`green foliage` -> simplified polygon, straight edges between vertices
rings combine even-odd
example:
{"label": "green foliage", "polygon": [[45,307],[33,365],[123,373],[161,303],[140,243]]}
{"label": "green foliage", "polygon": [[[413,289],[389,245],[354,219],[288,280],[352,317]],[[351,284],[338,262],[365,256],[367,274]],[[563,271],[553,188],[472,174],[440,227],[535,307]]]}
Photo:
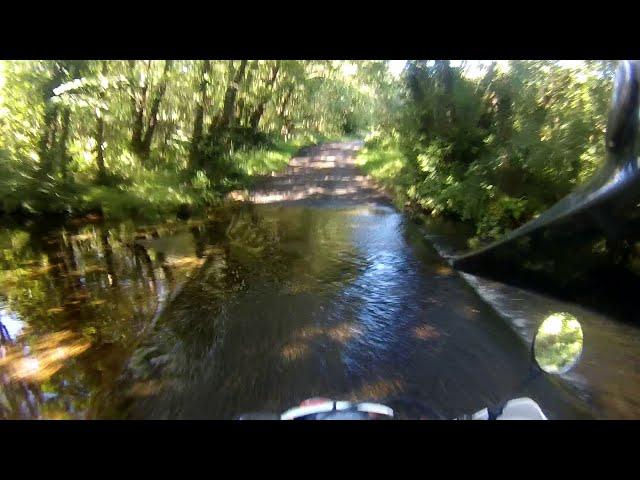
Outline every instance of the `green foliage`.
{"label": "green foliage", "polygon": [[363,168],[381,182],[403,204],[409,202],[436,215],[450,215],[475,223],[479,237],[495,238],[533,218],[590,176],[604,157],[603,135],[611,86],[612,62],[587,61],[580,68],[566,68],[553,61],[514,61],[505,66],[493,65],[482,78],[472,79],[465,76],[463,67],[452,67],[448,61],[409,61],[401,81],[392,77],[383,61],[78,61],[0,61],[0,210],[5,213],[74,212],[101,207],[108,215],[125,215],[137,212],[165,212],[184,204],[196,206],[215,204],[230,190],[249,186],[254,176],[267,175],[284,167],[297,147],[331,138],[370,136],[361,157]]}
{"label": "green foliage", "polygon": [[290,149],[280,150],[260,150],[246,150],[238,152],[234,157],[235,162],[238,167],[244,174],[249,176],[254,175],[265,175],[282,170],[287,164],[291,157]]}
{"label": "green foliage", "polygon": [[117,187],[103,186],[91,186],[78,200],[79,204],[91,209],[101,209],[106,217],[121,220],[133,217],[146,218],[152,220],[160,219],[168,214],[175,214],[181,205],[202,206],[214,203],[221,197],[216,192],[210,188],[209,180],[199,172],[201,176],[196,175],[196,183],[192,185],[182,179],[175,173],[161,172],[142,172],[135,182],[130,182]]}
{"label": "green foliage", "polygon": [[47,61],[0,61],[0,213],[75,213],[100,207],[108,216],[123,216],[140,213],[165,212],[184,204],[199,206],[217,203],[226,191],[251,184],[251,176],[268,174],[283,167],[296,146],[342,135],[359,135],[375,123],[382,106],[379,86],[390,87],[385,62],[292,61],[163,61]]}
{"label": "green foliage", "polygon": [[538,215],[590,176],[604,159],[604,131],[611,88],[612,65],[606,62],[586,62],[580,68],[568,68],[551,61],[513,61],[502,71],[495,63],[481,79],[466,78],[462,68],[451,67],[448,61],[413,61],[408,63],[404,77],[403,102],[395,111],[395,124],[384,129],[380,135],[388,137],[387,143],[369,142],[363,156],[365,169],[387,184],[391,183],[401,187],[400,193],[414,204],[434,215],[450,215],[474,224],[480,238],[496,238]]}
{"label": "green foliage", "polygon": [[358,159],[359,164],[366,174],[376,179],[378,183],[388,191],[395,200],[398,206],[402,206],[408,199],[407,192],[411,184],[412,177],[408,172],[406,159],[400,150],[398,145],[397,136],[387,136],[376,133],[367,138],[364,148],[359,152]]}

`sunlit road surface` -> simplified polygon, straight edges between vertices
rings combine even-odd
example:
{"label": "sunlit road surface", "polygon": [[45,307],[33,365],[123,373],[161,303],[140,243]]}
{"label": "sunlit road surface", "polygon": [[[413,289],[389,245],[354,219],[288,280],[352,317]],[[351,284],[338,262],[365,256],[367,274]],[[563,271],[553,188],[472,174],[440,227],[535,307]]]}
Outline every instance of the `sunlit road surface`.
{"label": "sunlit road surface", "polygon": [[[391,206],[380,191],[356,168],[353,157],[360,144],[354,142],[316,146],[293,159],[287,172],[269,179],[250,195],[255,204],[240,208],[227,226],[224,240],[209,238],[222,247],[207,257],[204,265],[169,304],[133,355],[122,388],[127,394],[125,415],[130,418],[232,418],[246,411],[281,411],[313,396],[394,402],[398,399],[415,399],[428,405],[433,417],[446,418],[475,411],[502,399],[526,395],[538,401],[549,418],[587,418],[591,415],[558,382],[543,378],[524,391],[513,391],[529,371],[529,350],[515,332],[484,303],[471,287],[427,244],[418,228]],[[412,416],[412,412],[398,409],[398,417]]]}
{"label": "sunlit road surface", "polygon": [[357,169],[355,155],[363,142],[357,141],[340,143],[330,143],[306,148],[290,161],[288,168],[284,172],[272,175],[250,194],[250,201],[256,204],[287,203],[314,200],[323,200],[327,203],[337,200],[342,202],[359,203],[368,203],[385,199],[384,195],[369,178],[365,176]]}

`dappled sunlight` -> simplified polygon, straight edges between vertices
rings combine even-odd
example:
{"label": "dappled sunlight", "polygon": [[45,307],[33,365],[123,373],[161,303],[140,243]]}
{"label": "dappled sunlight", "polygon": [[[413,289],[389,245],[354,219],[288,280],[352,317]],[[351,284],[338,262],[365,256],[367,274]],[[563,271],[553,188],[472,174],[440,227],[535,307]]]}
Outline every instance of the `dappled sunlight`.
{"label": "dappled sunlight", "polygon": [[363,201],[372,200],[380,197],[382,193],[370,178],[362,174],[358,169],[354,155],[361,147],[361,142],[344,143],[344,148],[324,144],[321,151],[318,147],[311,147],[303,151],[301,156],[292,158],[285,172],[278,174],[273,174],[254,190],[248,193],[237,191],[230,194],[229,198],[242,201],[249,200],[254,203],[261,204],[284,202],[294,202],[312,198],[334,198]]}
{"label": "dappled sunlight", "polygon": [[289,163],[289,167],[302,167],[322,169],[331,169],[337,166],[343,166],[346,164],[344,162],[340,163],[336,162],[336,156],[322,156],[320,157],[303,157],[293,158]]}
{"label": "dappled sunlight", "polygon": [[444,276],[448,276],[453,275],[454,271],[452,268],[446,265],[443,264],[436,267],[435,272],[439,275]]}
{"label": "dappled sunlight", "polygon": [[[6,405],[0,397],[0,418],[36,417],[36,413],[27,414],[19,409],[29,405],[46,418],[76,418],[84,414],[83,395],[95,395],[100,388],[109,388],[127,357],[127,351],[134,348],[138,336],[180,285],[201,268],[209,256],[225,255],[220,245],[211,245],[205,235],[206,223],[199,221],[182,224],[171,222],[138,228],[130,222],[109,228],[103,225],[59,227],[50,231],[45,238],[25,243],[21,250],[0,249],[6,270],[0,270],[0,290],[3,296],[0,311],[1,354],[0,371],[13,403]],[[48,397],[30,397],[24,384],[37,390],[46,385]],[[136,395],[150,395],[156,385],[138,385]],[[82,394],[64,387],[70,382],[82,386]]]}
{"label": "dappled sunlight", "polygon": [[57,267],[57,264],[47,264],[49,265],[45,265],[34,268],[29,269],[29,276],[33,278],[35,278],[47,274],[53,270]]}
{"label": "dappled sunlight", "polygon": [[[0,60],[0,213],[8,227],[0,232],[0,418],[228,418],[244,408],[276,408],[296,399],[342,393],[350,400],[380,400],[400,394],[428,399],[436,410],[448,411],[501,398],[532,360],[497,308],[491,310],[466,283],[449,251],[424,245],[432,233],[429,216],[469,228],[456,253],[512,234],[582,184],[606,161],[614,180],[636,179],[639,161],[616,156],[618,131],[631,147],[629,130],[606,120],[614,62],[497,61],[480,65],[448,60],[249,60],[44,60]],[[614,411],[639,412],[632,385],[637,376],[635,335],[615,333],[583,365],[601,370],[606,388],[585,388],[587,403],[617,402],[616,387],[628,398]],[[582,332],[565,313],[550,314],[536,337],[532,359],[544,370],[560,374],[582,354]],[[626,209],[591,218],[585,223],[620,235],[601,235],[595,254],[602,265],[640,265],[640,249],[616,223],[636,219],[636,195]],[[518,246],[535,252],[525,259],[536,272],[549,268],[560,283],[573,280],[572,271],[541,260],[548,239],[540,237]],[[540,382],[530,391],[549,401],[549,410],[574,413],[554,382]],[[637,80],[640,64],[623,64],[628,79]],[[602,292],[616,283],[592,274]],[[620,110],[634,127],[638,108]],[[509,262],[488,262],[492,270],[509,269]],[[617,289],[632,285],[623,273]],[[526,316],[517,310],[516,331]],[[532,308],[524,299],[517,308]]]}
{"label": "dappled sunlight", "polygon": [[293,338],[302,339],[309,341],[314,339],[323,334],[326,331],[320,327],[311,326],[298,330],[294,333]]}
{"label": "dappled sunlight", "polygon": [[72,235],[68,238],[73,241],[78,241],[93,240],[95,237],[95,233],[91,232],[87,232],[80,234]]}
{"label": "dappled sunlight", "polygon": [[357,327],[353,325],[346,324],[342,324],[335,327],[328,329],[326,333],[328,337],[337,342],[343,345],[357,336],[362,335],[362,330]]}
{"label": "dappled sunlight", "polygon": [[310,343],[315,341],[322,337],[326,337],[332,341],[344,346],[346,343],[362,333],[362,331],[355,326],[346,324],[342,324],[330,328],[308,327],[296,331],[291,338],[291,341],[284,346],[281,350],[281,357],[288,362],[297,361],[306,357],[310,351]]}
{"label": "dappled sunlight", "polygon": [[414,333],[416,337],[421,340],[433,340],[439,338],[441,334],[438,329],[432,326],[428,325],[420,325],[414,328]]}
{"label": "dappled sunlight", "polygon": [[227,197],[229,200],[242,202],[251,200],[250,199],[250,193],[246,190],[235,190],[228,193]]}
{"label": "dappled sunlight", "polygon": [[48,314],[55,314],[62,313],[66,310],[65,309],[64,307],[53,307],[46,310]]}
{"label": "dappled sunlight", "polygon": [[307,355],[309,351],[309,346],[305,343],[300,342],[296,342],[285,345],[281,350],[281,358],[287,362],[299,361]]}
{"label": "dappled sunlight", "polygon": [[177,268],[196,268],[202,266],[206,259],[193,256],[190,257],[169,257],[165,260],[164,264],[170,267]]}
{"label": "dappled sunlight", "polygon": [[12,381],[20,381],[43,382],[60,370],[68,360],[79,355],[91,347],[91,342],[67,330],[42,336],[25,350],[23,346],[19,344],[1,347],[0,370],[6,374]]}

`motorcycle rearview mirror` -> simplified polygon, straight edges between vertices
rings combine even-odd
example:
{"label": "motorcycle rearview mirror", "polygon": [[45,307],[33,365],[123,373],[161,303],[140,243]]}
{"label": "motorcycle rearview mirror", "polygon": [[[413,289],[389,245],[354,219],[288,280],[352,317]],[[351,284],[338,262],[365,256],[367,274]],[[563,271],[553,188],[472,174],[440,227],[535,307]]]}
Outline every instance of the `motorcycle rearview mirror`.
{"label": "motorcycle rearview mirror", "polygon": [[[517,393],[523,390],[543,373],[556,374],[564,374],[576,365],[581,356],[583,348],[583,333],[580,323],[573,315],[566,313],[555,313],[548,316],[539,327],[534,337],[531,349],[532,365],[526,378],[516,390]],[[507,401],[503,401],[494,408],[488,408],[489,420],[495,420],[501,415]]]}
{"label": "motorcycle rearview mirror", "polygon": [[583,348],[583,333],[580,323],[573,315],[566,313],[554,313],[546,318],[537,330],[532,346],[532,356],[535,363],[541,371],[551,374],[564,374],[573,368],[581,357]]}

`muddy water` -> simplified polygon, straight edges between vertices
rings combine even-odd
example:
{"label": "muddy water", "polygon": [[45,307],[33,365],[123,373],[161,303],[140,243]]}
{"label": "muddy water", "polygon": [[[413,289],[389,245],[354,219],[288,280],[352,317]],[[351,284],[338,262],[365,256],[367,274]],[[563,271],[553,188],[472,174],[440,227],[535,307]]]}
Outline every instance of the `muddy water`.
{"label": "muddy water", "polygon": [[[418,399],[428,404],[434,416],[446,417],[472,411],[511,394],[528,369],[528,351],[515,332],[504,323],[422,238],[422,233],[393,208],[383,204],[325,204],[321,201],[305,205],[240,207],[217,212],[204,221],[143,227],[132,224],[94,225],[45,231],[7,230],[2,234],[2,387],[1,410],[3,418],[229,418],[246,411],[282,410],[310,396],[320,395],[362,400]],[[543,379],[527,393],[539,400],[550,417],[588,417],[564,390]]]}
{"label": "muddy water", "polygon": [[424,231],[388,205],[355,168],[352,156],[356,144],[335,144],[310,150],[283,175],[275,176],[253,195],[255,203],[222,208],[197,221],[144,225],[135,223],[70,225],[48,228],[40,224],[0,231],[0,418],[232,418],[247,411],[282,411],[313,395],[355,400],[375,400],[391,403],[400,418],[420,415],[440,418],[469,413],[514,395],[527,395],[537,400],[550,418],[589,418],[606,412],[625,417],[635,415],[638,410],[597,409],[567,385],[566,379],[540,379],[522,391],[513,391],[529,371],[529,350],[519,334],[462,279],[424,239]]}
{"label": "muddy water", "polygon": [[101,396],[108,393],[136,344],[171,295],[196,267],[204,262],[204,254],[198,234],[200,226],[167,224],[148,228],[128,222],[116,225],[94,225],[53,227],[37,224],[27,227],[0,230],[0,418],[84,418],[91,415]]}

